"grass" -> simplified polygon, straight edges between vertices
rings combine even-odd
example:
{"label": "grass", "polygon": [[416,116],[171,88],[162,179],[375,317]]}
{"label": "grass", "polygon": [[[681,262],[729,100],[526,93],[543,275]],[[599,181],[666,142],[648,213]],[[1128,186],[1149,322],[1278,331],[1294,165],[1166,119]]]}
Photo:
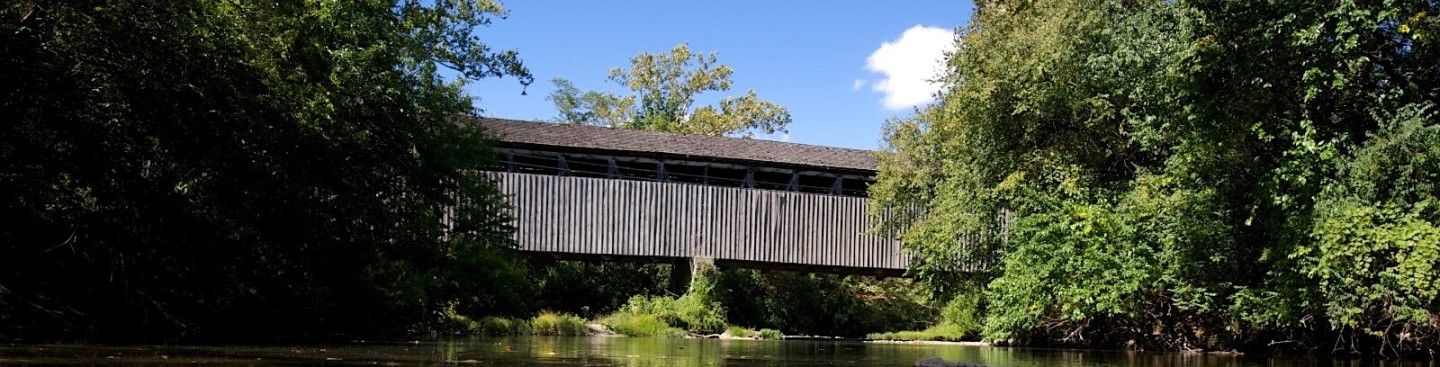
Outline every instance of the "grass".
{"label": "grass", "polygon": [[[614,326],[607,325],[619,333],[628,335],[635,334],[676,334],[668,329],[676,328],[697,333],[716,333],[725,331],[727,324],[725,320],[725,310],[714,297],[715,290],[714,267],[696,269],[687,293],[678,297],[638,295],[630,298],[618,311],[606,317]],[[628,332],[618,330],[625,328]],[[665,325],[664,330],[659,325]]]}
{"label": "grass", "polygon": [[655,315],[645,314],[615,313],[600,319],[599,323],[622,335],[636,337],[665,336],[683,336],[685,331],[672,327],[664,321]]}
{"label": "grass", "polygon": [[741,338],[751,338],[765,340],[778,340],[783,338],[783,333],[775,329],[764,328],[757,330],[735,325],[730,325],[726,328],[726,332],[732,337]]}
{"label": "grass", "polygon": [[678,298],[658,296],[654,297],[638,296],[633,297],[619,311],[611,315],[649,315],[663,322],[670,327],[681,328],[692,332],[710,333],[724,331],[726,327],[724,309],[717,303],[708,300],[704,297],[691,294],[687,294]]}
{"label": "grass", "polygon": [[[568,336],[587,335],[591,332],[585,319],[569,314],[550,312],[543,312],[529,320],[515,318],[490,316],[482,318],[478,321],[472,321],[467,318],[463,319],[463,324],[470,333],[491,336],[514,335],[563,335]],[[452,317],[453,322],[462,323],[461,319]]]}
{"label": "grass", "polygon": [[764,328],[766,329],[760,329],[757,334],[758,339],[767,340],[779,340],[783,338],[783,334],[780,330]]}
{"label": "grass", "polygon": [[725,320],[725,310],[712,296],[715,285],[711,275],[712,271],[697,271],[687,292],[679,297],[638,295],[630,298],[618,311],[600,319],[600,323],[620,334],[630,336],[682,336],[688,331],[702,333],[715,333],[725,331],[727,327]]}
{"label": "grass", "polygon": [[[716,284],[710,275],[711,271],[698,271],[688,292],[680,297],[648,296],[632,296],[620,310],[596,321],[621,335],[641,337],[650,336],[684,336],[687,331],[710,333],[726,331],[725,309],[712,296]],[[457,315],[451,310],[447,315],[452,323],[463,329],[488,335],[589,335],[591,331],[586,320],[574,315],[545,311],[528,321],[499,317],[489,317],[476,321]],[[753,336],[758,334],[745,328],[744,335]],[[767,334],[764,329],[757,335],[764,339]],[[777,339],[779,331],[770,330]]]}
{"label": "grass", "polygon": [[453,304],[447,306],[443,311],[443,319],[446,323],[445,327],[453,332],[464,333],[472,333],[479,329],[480,324],[468,317],[460,314],[456,311]]}
{"label": "grass", "polygon": [[942,324],[918,331],[903,331],[867,334],[867,339],[878,340],[915,341],[961,341],[966,340],[971,333],[966,329],[954,324]]}
{"label": "grass", "polygon": [[530,334],[530,329],[529,322],[522,319],[499,317],[485,317],[479,321],[477,332],[484,335],[498,336],[499,335],[521,335]]}
{"label": "grass", "polygon": [[733,325],[727,326],[726,332],[730,334],[731,337],[748,338],[752,338],[756,337],[756,331],[749,328]]}
{"label": "grass", "polygon": [[961,296],[952,299],[941,309],[941,319],[939,323],[924,330],[916,331],[903,331],[879,333],[874,333],[867,335],[867,339],[878,340],[915,341],[958,341],[975,340],[976,333],[980,327],[980,320],[976,317],[978,306],[978,297]]}
{"label": "grass", "polygon": [[575,315],[558,313],[547,311],[541,313],[530,320],[529,325],[531,335],[562,335],[566,336],[587,335],[590,333],[586,320]]}

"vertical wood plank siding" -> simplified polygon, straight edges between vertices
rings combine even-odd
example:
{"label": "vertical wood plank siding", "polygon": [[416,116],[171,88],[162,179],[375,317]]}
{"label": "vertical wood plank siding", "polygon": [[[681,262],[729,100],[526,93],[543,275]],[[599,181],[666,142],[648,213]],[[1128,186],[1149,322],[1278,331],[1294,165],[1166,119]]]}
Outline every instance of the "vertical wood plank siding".
{"label": "vertical wood plank siding", "polygon": [[676,183],[542,175],[519,173],[491,172],[515,209],[515,237],[521,250],[596,255],[656,257],[709,257],[715,259],[817,266],[904,270],[909,261],[901,255],[899,241],[869,233],[875,221],[867,212],[866,198]]}

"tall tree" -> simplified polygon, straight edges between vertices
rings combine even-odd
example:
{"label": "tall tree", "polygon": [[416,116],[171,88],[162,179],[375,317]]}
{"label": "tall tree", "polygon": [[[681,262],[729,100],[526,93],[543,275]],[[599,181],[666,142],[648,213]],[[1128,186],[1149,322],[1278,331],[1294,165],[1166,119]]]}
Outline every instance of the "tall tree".
{"label": "tall tree", "polygon": [[[1299,2],[1066,0],[1049,2],[992,1],[979,8],[950,62],[940,102],[888,127],[889,148],[872,195],[880,207],[915,208],[889,224],[900,230],[907,249],[918,256],[912,271],[942,295],[984,295],[985,336],[998,340],[1089,343],[1175,349],[1278,345],[1393,351],[1433,348],[1440,343],[1440,297],[1426,285],[1440,268],[1439,217],[1433,208],[1440,171],[1434,164],[1440,77],[1435,71],[1438,4],[1432,1],[1338,2],[1323,5]],[[957,272],[966,261],[987,266],[981,272]]]}
{"label": "tall tree", "polygon": [[[421,0],[337,2],[283,1],[247,2],[188,0],[165,2],[20,0],[0,5],[0,113],[7,121],[0,132],[0,244],[0,336],[28,338],[256,338],[413,330],[448,307],[478,312],[506,305],[505,278],[516,274],[504,251],[511,246],[499,190],[474,172],[491,156],[479,128],[456,122],[456,116],[474,115],[471,99],[460,91],[465,79],[510,75],[528,84],[531,76],[512,51],[491,51],[478,36],[478,30],[504,11],[491,1]],[[464,78],[443,79],[446,67]]]}
{"label": "tall tree", "polygon": [[732,69],[717,62],[717,53],[693,53],[686,44],[679,44],[665,54],[643,52],[632,58],[630,69],[613,68],[606,79],[632,90],[631,96],[598,91],[581,92],[570,81],[558,78],[552,81],[558,89],[547,98],[558,108],[560,122],[693,134],[750,136],[757,132],[768,133],[783,132],[792,119],[786,108],[762,99],[752,90],[740,97],[724,97],[715,105],[692,108],[698,95],[708,91],[723,92],[731,88]]}

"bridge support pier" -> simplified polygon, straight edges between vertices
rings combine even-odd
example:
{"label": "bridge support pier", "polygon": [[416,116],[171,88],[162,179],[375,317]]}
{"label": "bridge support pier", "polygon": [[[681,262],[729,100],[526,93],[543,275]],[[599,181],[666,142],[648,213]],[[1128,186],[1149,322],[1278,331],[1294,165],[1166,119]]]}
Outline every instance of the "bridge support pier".
{"label": "bridge support pier", "polygon": [[693,275],[692,270],[691,259],[685,258],[679,258],[671,261],[670,266],[671,270],[669,280],[667,287],[667,291],[672,294],[678,296],[683,294],[687,291]]}
{"label": "bridge support pier", "polygon": [[695,257],[691,258],[682,258],[676,259],[671,262],[671,272],[669,282],[667,286],[668,292],[678,296],[687,293],[697,274],[704,276],[709,276],[717,269],[713,258],[707,257]]}

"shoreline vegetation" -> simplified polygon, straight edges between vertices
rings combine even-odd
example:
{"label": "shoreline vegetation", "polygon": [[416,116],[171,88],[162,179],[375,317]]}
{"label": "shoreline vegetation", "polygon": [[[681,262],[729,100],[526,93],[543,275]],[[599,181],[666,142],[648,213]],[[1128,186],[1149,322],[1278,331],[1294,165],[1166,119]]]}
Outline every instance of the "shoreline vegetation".
{"label": "shoreline vegetation", "polygon": [[[452,334],[480,336],[605,336],[638,337],[707,338],[745,340],[856,340],[870,342],[891,342],[895,343],[922,342],[952,343],[959,345],[990,345],[990,343],[972,340],[964,340],[952,332],[927,330],[918,332],[873,333],[861,338],[814,335],[788,335],[779,330],[767,328],[754,328],[735,325],[725,325],[723,332],[717,333],[685,329],[667,324],[658,316],[647,314],[640,315],[620,313],[611,314],[597,319],[587,319],[571,314],[546,311],[528,319],[496,316],[483,317],[477,321],[458,315],[449,316],[452,325],[448,328]],[[928,337],[936,334],[943,337]]]}
{"label": "shoreline vegetation", "polygon": [[[807,275],[800,277],[784,272],[767,273],[740,269],[722,270],[706,265],[692,269],[693,276],[685,293],[679,295],[641,294],[632,296],[617,306],[602,307],[611,311],[586,317],[565,311],[545,310],[528,317],[487,316],[475,319],[447,310],[445,330],[455,334],[500,336],[505,335],[615,335],[633,337],[675,337],[772,340],[801,338],[820,339],[918,341],[978,341],[971,309],[973,302],[952,301],[935,312],[928,312],[915,293],[895,292],[895,287],[881,280],[856,280],[849,277]],[[794,321],[794,317],[784,318],[747,316],[743,310],[765,306],[782,315],[823,306],[820,301],[851,298],[855,301],[839,303],[835,307],[863,315],[901,312],[916,313],[905,322],[869,324],[856,329],[815,328],[792,323],[797,333],[789,335],[774,327],[749,327],[739,323],[774,325]],[[559,279],[567,279],[590,272],[610,274],[646,273],[651,265],[616,265],[570,268],[575,263],[554,263],[551,268],[569,273]],[[808,290],[746,289],[769,280],[788,287],[811,282]],[[871,330],[922,325],[932,325],[921,330],[876,333]],[[823,330],[848,330],[848,336],[824,336]],[[794,300],[777,299],[776,294],[800,296]],[[667,272],[659,272],[659,278],[668,278]],[[899,288],[912,289],[913,285],[906,284]],[[583,294],[569,294],[586,300]],[[897,302],[897,298],[909,299],[905,302]],[[589,310],[589,306],[578,309],[583,312]]]}
{"label": "shoreline vegetation", "polygon": [[[907,272],[939,299],[980,300],[972,308],[980,338],[1006,344],[1144,350],[1214,350],[1436,357],[1440,351],[1440,178],[1440,44],[1440,3],[1433,1],[1346,2],[1332,6],[1309,2],[1111,1],[1064,0],[1040,2],[978,2],[975,16],[955,34],[955,51],[947,56],[935,102],[887,123],[877,182],[868,187],[873,206],[895,213],[884,225],[913,257]],[[922,331],[902,336],[939,337]]]}
{"label": "shoreline vegetation", "polygon": [[[484,27],[509,14],[495,1],[264,2],[185,0],[171,2],[15,0],[0,9],[0,86],[0,114],[0,214],[0,339],[33,341],[234,343],[434,335],[440,334],[689,336],[784,339],[784,332],[932,342],[985,340],[996,344],[1142,350],[1224,350],[1381,356],[1440,356],[1440,32],[1440,1],[1402,0],[1323,6],[1303,1],[985,0],[955,37],[934,102],[886,123],[869,208],[888,213],[876,231],[899,238],[911,260],[904,279],[744,269],[691,268],[687,290],[671,288],[672,265],[571,262],[520,253],[505,196],[482,172],[498,167],[487,131],[464,120],[481,116],[466,83],[508,76],[526,87],[535,80],[516,52],[482,42]],[[714,106],[694,106],[695,94],[728,91],[732,69],[682,44],[663,54],[643,52],[610,80],[627,80],[631,94],[583,92],[561,79],[553,99],[563,114],[594,125],[616,115],[615,127],[732,136],[785,131],[790,112],[755,95]]]}
{"label": "shoreline vegetation", "polygon": [[728,325],[719,333],[687,330],[669,325],[654,315],[636,315],[614,314],[596,319],[587,319],[571,314],[543,312],[529,319],[508,317],[491,316],[475,321],[464,318],[451,319],[455,323],[449,330],[456,335],[491,336],[605,336],[638,337],[706,338],[750,340],[815,339],[846,339],[838,337],[799,335],[786,335],[777,329],[744,327],[736,325]]}

